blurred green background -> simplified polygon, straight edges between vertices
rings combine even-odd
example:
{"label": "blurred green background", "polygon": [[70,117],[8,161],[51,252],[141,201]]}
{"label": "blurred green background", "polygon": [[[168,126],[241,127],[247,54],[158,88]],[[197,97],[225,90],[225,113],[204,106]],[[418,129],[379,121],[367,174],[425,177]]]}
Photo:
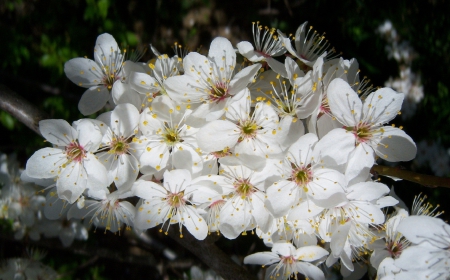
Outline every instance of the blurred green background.
{"label": "blurred green background", "polygon": [[[172,45],[176,42],[191,49],[206,53],[213,37],[222,36],[229,38],[234,45],[242,40],[252,40],[251,23],[258,20],[264,25],[277,28],[288,34],[294,33],[299,25],[307,20],[320,33],[325,32],[330,44],[347,59],[356,58],[360,64],[361,76],[368,76],[375,86],[383,86],[387,78],[398,76],[398,66],[395,60],[388,58],[385,49],[386,41],[374,32],[387,18],[392,22],[402,39],[408,41],[418,54],[413,64],[413,70],[422,75],[425,97],[418,106],[416,115],[407,121],[400,119],[396,120],[396,125],[403,125],[406,131],[417,142],[424,139],[439,140],[446,148],[450,147],[450,34],[447,30],[450,26],[450,1],[438,0],[363,1],[262,0],[236,1],[190,0],[119,1],[109,0],[15,0],[1,0],[0,5],[0,82],[30,101],[54,118],[63,118],[70,122],[82,117],[76,108],[84,89],[76,86],[66,78],[63,71],[64,63],[71,58],[85,56],[92,58],[95,41],[98,35],[105,32],[112,34],[120,45],[138,49],[146,48],[151,43],[160,51],[172,55]],[[24,163],[33,152],[44,145],[42,140],[5,112],[0,111],[0,151],[7,153],[16,152]],[[447,198],[450,191],[441,189],[433,190],[403,182],[396,189],[409,205],[414,195],[422,191],[428,193],[432,200]],[[78,276],[88,280],[88,275],[94,275],[87,269]],[[150,60],[153,54],[147,51],[142,60]],[[431,174],[429,167],[417,171]],[[112,275],[102,265],[103,275]],[[3,250],[1,257],[10,257]],[[236,248],[236,244],[223,246]],[[156,276],[144,279],[161,279]],[[415,168],[406,163],[405,168]]]}

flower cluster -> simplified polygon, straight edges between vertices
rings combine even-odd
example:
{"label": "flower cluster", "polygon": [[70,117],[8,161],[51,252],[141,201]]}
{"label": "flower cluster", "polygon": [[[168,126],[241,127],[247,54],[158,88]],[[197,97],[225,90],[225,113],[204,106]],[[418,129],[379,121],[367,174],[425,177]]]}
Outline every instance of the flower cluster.
{"label": "flower cluster", "polygon": [[[253,29],[255,43],[241,42],[235,48],[225,37],[212,40],[207,56],[192,51],[183,57],[161,54],[152,47],[157,58],[147,63],[128,61],[111,35],[103,34],[98,37],[94,53],[95,61],[76,57],[65,64],[65,74],[75,83],[88,88],[79,103],[79,110],[86,115],[99,112],[108,102],[112,110],[101,113],[96,119],[82,119],[70,124],[63,120],[40,121],[40,132],[52,146],[39,150],[28,160],[25,173],[30,181],[50,180],[45,211],[50,218],[84,219],[97,226],[116,233],[124,226],[140,231],[155,227],[167,234],[170,227],[178,227],[180,239],[186,230],[200,241],[213,233],[232,239],[250,232],[258,235],[273,250],[246,256],[244,263],[269,265],[266,279],[286,279],[299,273],[313,279],[325,279],[324,272],[319,267],[340,264],[342,275],[347,276],[358,269],[358,262],[368,261],[376,243],[395,221],[386,226],[383,208],[398,204],[387,186],[371,179],[370,170],[378,157],[391,162],[412,160],[416,154],[416,144],[402,129],[389,124],[400,112],[404,95],[389,88],[374,89],[360,78],[356,59],[346,60],[335,54],[324,37],[305,24],[300,26],[294,37],[288,37],[281,32],[255,23]],[[141,199],[134,205],[126,199],[135,196]],[[378,253],[374,258],[377,264],[383,262]],[[243,57],[244,63],[237,64],[239,56]]]}

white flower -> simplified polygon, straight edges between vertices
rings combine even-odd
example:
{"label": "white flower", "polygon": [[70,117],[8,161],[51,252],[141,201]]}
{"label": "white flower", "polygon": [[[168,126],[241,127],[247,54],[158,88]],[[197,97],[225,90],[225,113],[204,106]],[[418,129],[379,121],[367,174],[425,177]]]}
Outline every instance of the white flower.
{"label": "white flower", "polygon": [[332,113],[339,122],[343,124],[345,128],[336,128],[323,137],[317,145],[324,160],[335,166],[341,166],[350,161],[351,170],[346,170],[348,181],[358,176],[362,170],[372,167],[375,153],[383,159],[392,162],[412,160],[416,153],[416,147],[412,139],[402,130],[393,126],[382,126],[395,118],[399,111],[404,95],[387,88],[380,89],[367,96],[363,103],[356,92],[344,80],[337,78],[332,81],[328,88],[328,102]]}
{"label": "white flower", "polygon": [[109,34],[106,33],[98,36],[94,50],[95,61],[85,58],[75,58],[68,61],[64,67],[64,71],[69,79],[76,84],[82,87],[88,88],[81,98],[78,107],[80,111],[83,115],[89,115],[101,110],[110,99],[110,93],[116,80],[120,82],[123,77],[122,71],[124,58],[114,38]]}
{"label": "white flower", "polygon": [[285,72],[283,64],[273,58],[284,54],[286,51],[282,41],[280,40],[276,34],[276,28],[269,28],[266,26],[262,32],[263,26],[258,23],[260,22],[253,22],[252,30],[255,44],[255,49],[249,41],[243,41],[237,44],[237,46],[239,53],[252,62],[265,61],[273,70],[278,71]]}
{"label": "white flower", "polygon": [[259,264],[264,267],[267,265],[272,265],[267,269],[265,280],[274,279],[280,280],[285,279],[291,279],[291,276],[296,277],[297,273],[303,274],[308,278],[316,280],[325,279],[323,271],[316,266],[310,263],[319,260],[329,254],[326,250],[318,246],[305,246],[297,249],[290,243],[274,243],[271,252],[263,252],[257,253],[247,256],[244,260],[244,264]]}
{"label": "white flower", "polygon": [[245,68],[235,74],[236,58],[236,54],[234,49],[228,39],[219,37],[212,41],[209,52],[208,58],[195,52],[190,53],[183,59],[183,66],[185,71],[184,75],[168,78],[165,83],[166,89],[170,97],[177,102],[186,103],[202,103],[200,112],[205,113],[201,117],[211,120],[220,118],[223,114],[225,108],[233,97],[247,86],[253,80],[255,75],[260,68],[262,64],[256,64]]}
{"label": "white flower", "polygon": [[[297,211],[295,205],[305,199],[313,199],[326,200],[332,195],[337,192],[343,192],[346,185],[345,176],[341,173],[332,169],[326,168],[320,160],[320,158],[313,158],[313,147],[318,140],[317,136],[311,133],[308,133],[297,140],[289,149],[282,166],[283,179],[276,182],[267,189],[267,200],[266,205],[275,217],[280,217],[287,214],[290,211]],[[283,203],[278,202],[283,201]]]}
{"label": "white flower", "polygon": [[[312,67],[315,62],[318,58],[323,56],[327,58],[327,51],[330,46],[324,35],[319,35],[316,31],[312,31],[312,25],[308,29],[307,24],[309,22],[304,22],[297,30],[294,38],[295,42],[295,49],[291,46],[290,38],[278,30],[278,32],[283,42],[283,46],[287,49],[287,51],[308,66]],[[335,53],[334,49],[330,49],[330,54]],[[309,34],[312,32],[312,35]]]}
{"label": "white flower", "polygon": [[137,132],[140,115],[137,109],[130,104],[119,104],[113,111],[102,114],[97,119],[102,121],[108,125],[102,141],[104,145],[96,155],[105,166],[108,172],[108,180],[111,184],[113,180],[117,188],[130,187],[134,182],[139,172],[139,160],[140,152],[137,150],[142,150],[137,142],[132,140]]}
{"label": "white flower", "polygon": [[146,146],[140,158],[141,168],[141,172],[146,173],[154,173],[164,169],[171,161],[173,167],[190,170],[195,175],[203,170],[202,158],[200,157],[195,134],[199,130],[186,124],[186,118],[189,117],[192,111],[181,106],[173,103],[168,96],[163,95],[155,98],[151,107],[144,110],[140,117],[139,128],[143,135],[141,138],[145,142]]}
{"label": "white flower", "polygon": [[165,172],[163,185],[148,181],[138,180],[133,187],[133,193],[144,200],[138,208],[135,219],[135,226],[139,229],[145,229],[154,227],[162,223],[161,231],[164,226],[166,234],[171,224],[175,223],[179,224],[180,237],[183,238],[182,229],[182,224],[197,240],[202,240],[206,238],[208,231],[208,226],[196,207],[190,203],[190,199],[195,188],[191,183],[191,175],[188,170],[179,169]]}
{"label": "white flower", "polygon": [[133,221],[135,213],[135,207],[130,202],[122,200],[131,196],[131,191],[119,189],[119,190],[109,194],[101,201],[90,200],[86,200],[84,207],[80,209],[77,204],[72,206],[67,214],[67,218],[70,220],[71,218],[84,219],[88,217],[93,217],[88,221],[97,226],[113,232],[119,231],[119,236],[123,224],[126,224],[126,229],[129,230],[131,225],[133,225]]}
{"label": "white flower", "polygon": [[249,167],[254,167],[257,160],[261,161],[272,156],[280,156],[283,150],[279,143],[279,139],[277,135],[279,127],[278,124],[278,116],[273,108],[269,105],[263,102],[258,102],[255,106],[255,110],[251,113],[249,90],[245,89],[242,93],[239,94],[239,99],[233,102],[227,110],[226,116],[229,120],[217,120],[210,122],[201,128],[197,134],[197,140],[200,148],[207,153],[219,151],[226,151],[230,150]]}
{"label": "white flower", "polygon": [[28,161],[26,167],[26,172],[28,176],[39,179],[46,178],[55,178],[59,197],[68,201],[74,203],[87,188],[91,191],[104,192],[108,184],[107,180],[106,169],[100,162],[93,153],[98,149],[102,136],[100,128],[93,122],[87,119],[78,121],[73,127],[63,120],[45,120],[40,122],[40,131],[47,141],[55,145],[55,148],[43,148],[34,153]]}

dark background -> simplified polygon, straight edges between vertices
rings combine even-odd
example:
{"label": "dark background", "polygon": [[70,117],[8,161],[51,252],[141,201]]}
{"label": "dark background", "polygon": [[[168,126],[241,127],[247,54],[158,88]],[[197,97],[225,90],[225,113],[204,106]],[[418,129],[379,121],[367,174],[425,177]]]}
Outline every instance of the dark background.
{"label": "dark background", "polygon": [[[202,0],[166,1],[62,0],[22,1],[0,0],[0,82],[30,101],[54,118],[63,118],[70,122],[82,117],[76,108],[84,89],[76,86],[65,77],[63,70],[64,63],[71,58],[83,56],[93,58],[93,46],[98,35],[105,32],[112,34],[120,45],[133,49],[143,49],[151,43],[161,52],[172,55],[172,46],[175,42],[206,54],[212,39],[217,36],[227,37],[234,45],[242,40],[252,41],[251,27],[253,21],[260,21],[262,25],[277,28],[288,34],[294,33],[299,25],[307,21],[320,33],[324,32],[331,45],[347,59],[356,58],[360,64],[361,76],[368,76],[375,86],[383,86],[387,78],[399,76],[397,61],[388,58],[385,49],[386,41],[374,31],[388,18],[392,23],[402,39],[408,41],[418,54],[413,64],[413,70],[422,75],[425,97],[419,105],[415,116],[408,120],[396,119],[395,124],[404,126],[405,131],[417,142],[421,140],[438,141],[446,148],[450,147],[450,100],[449,96],[450,24],[450,2],[417,0],[407,1],[353,1],[271,0],[227,1]],[[170,263],[155,249],[149,249],[157,262],[163,264],[163,273],[157,272],[154,266],[138,266],[125,262],[116,262],[101,257],[81,268],[75,269],[90,260],[89,256],[73,254],[68,250],[51,249],[48,245],[49,253],[64,254],[64,258],[57,258],[51,254],[46,258],[57,267],[67,263],[75,268],[74,279],[119,279],[126,276],[135,279],[161,279],[165,276],[177,279],[186,268],[170,268]],[[16,152],[23,164],[32,153],[45,145],[39,137],[5,112],[0,111],[0,151],[6,153]],[[442,210],[447,210],[450,189],[431,189],[406,182],[396,182],[396,191],[410,206],[414,196],[421,192],[427,193],[432,203],[440,202]],[[262,251],[261,241],[243,237],[234,242],[219,241],[220,245],[231,254],[244,257],[254,245]],[[0,258],[18,256],[23,250],[23,244],[2,239],[3,248]],[[91,233],[92,242],[112,242],[108,246],[121,242],[120,238],[109,233]],[[419,167],[413,163],[402,163],[402,167],[424,173],[433,174],[429,167]],[[185,259],[195,263],[195,259],[187,252],[179,251]],[[160,242],[166,246],[171,246],[172,240],[159,236]],[[146,61],[152,58],[153,54],[147,50],[142,60]]]}

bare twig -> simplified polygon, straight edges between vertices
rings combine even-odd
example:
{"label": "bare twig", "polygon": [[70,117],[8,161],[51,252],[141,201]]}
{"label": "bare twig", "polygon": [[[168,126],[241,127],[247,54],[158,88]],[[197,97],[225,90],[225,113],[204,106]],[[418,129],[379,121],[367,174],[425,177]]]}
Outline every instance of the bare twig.
{"label": "bare twig", "polygon": [[5,86],[0,84],[0,109],[1,109],[7,112],[24,124],[29,128],[41,136],[39,129],[39,121],[48,118],[47,115],[16,93]]}
{"label": "bare twig", "polygon": [[183,231],[183,238],[178,237],[180,236],[179,230],[175,227],[171,227],[169,231],[169,236],[171,237],[181,245],[190,251],[217,273],[219,275],[225,279],[236,280],[256,280],[256,276],[252,274],[236,263],[213,243],[217,240],[217,235],[213,234],[208,236],[205,240],[201,241],[198,240],[187,231]]}
{"label": "bare twig", "polygon": [[[225,279],[230,279],[237,280],[241,279],[250,280],[257,278],[235,262],[213,243],[218,239],[213,236],[209,236],[203,241],[199,241],[186,231],[183,238],[180,238],[178,230],[172,227],[168,234],[181,245],[190,251],[217,273],[219,275]],[[41,135],[39,131],[39,121],[46,118],[46,114],[42,112],[10,89],[0,84],[0,108],[8,112],[35,132]],[[122,261],[131,261],[131,258],[121,258],[117,255],[111,254],[111,251],[101,248],[97,248],[94,254],[103,257],[118,259]],[[89,251],[92,256],[92,251],[81,245],[78,250],[73,252],[82,254]],[[140,262],[149,262],[153,265],[154,261],[150,256],[148,260],[144,259]],[[44,240],[38,245],[43,245]]]}
{"label": "bare twig", "polygon": [[408,170],[401,169],[397,167],[392,167],[386,166],[376,165],[371,168],[371,173],[376,173],[379,175],[383,175],[395,177],[417,183],[427,187],[443,187],[450,188],[450,178],[444,177],[437,177],[435,176],[416,173]]}

